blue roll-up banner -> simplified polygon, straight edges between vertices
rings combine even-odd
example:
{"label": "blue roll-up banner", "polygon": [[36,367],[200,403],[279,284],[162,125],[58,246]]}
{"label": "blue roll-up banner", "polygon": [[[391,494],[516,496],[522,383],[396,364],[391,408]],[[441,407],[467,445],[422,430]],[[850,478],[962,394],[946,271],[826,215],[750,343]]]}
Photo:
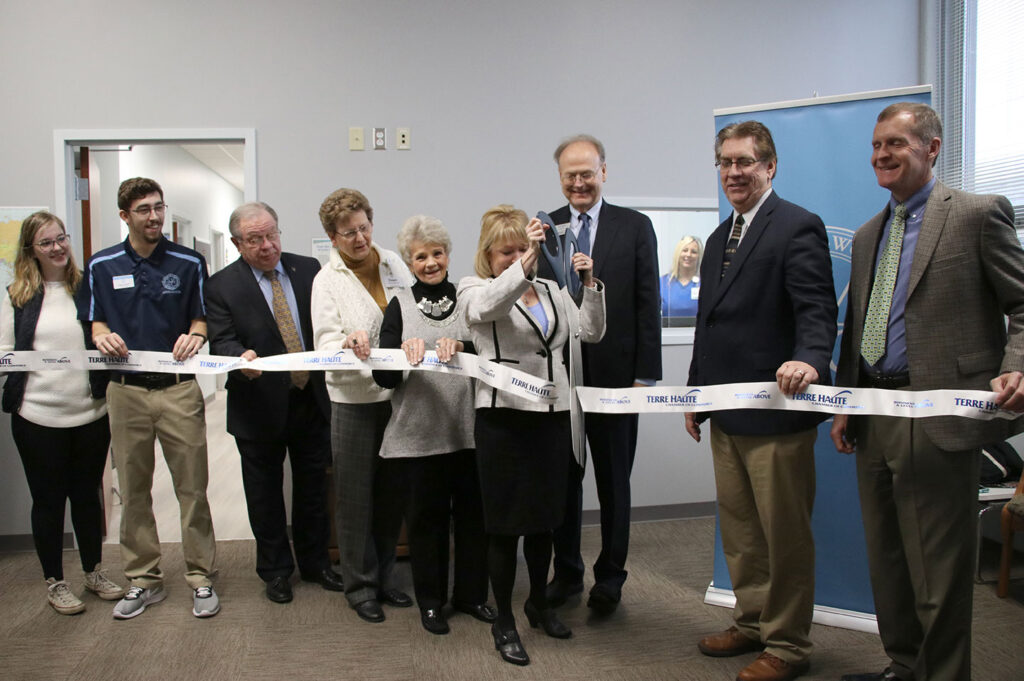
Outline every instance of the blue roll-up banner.
{"label": "blue roll-up banner", "polygon": [[[857,228],[884,207],[890,195],[878,186],[870,162],[872,133],[879,111],[897,101],[931,102],[931,86],[916,87],[718,110],[714,111],[716,132],[731,123],[758,119],[771,130],[777,148],[778,168],[772,187],[782,197],[819,215],[826,225],[830,243],[835,288],[839,305],[839,331],[842,335],[846,307],[852,238]],[[815,449],[817,491],[812,520],[816,546],[815,622],[877,632],[853,457],[836,452],[829,436],[831,419],[820,424]],[[728,606],[735,602],[717,526],[713,581],[706,595],[706,602]],[[732,209],[719,187],[719,211],[721,221],[730,215]],[[838,357],[838,341],[833,357],[833,371]]]}

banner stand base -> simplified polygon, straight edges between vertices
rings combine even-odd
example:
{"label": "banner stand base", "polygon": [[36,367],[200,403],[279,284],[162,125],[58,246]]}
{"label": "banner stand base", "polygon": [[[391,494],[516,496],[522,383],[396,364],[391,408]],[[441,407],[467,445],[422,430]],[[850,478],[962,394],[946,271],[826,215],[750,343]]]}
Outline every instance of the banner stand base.
{"label": "banner stand base", "polygon": [[[874,614],[841,609],[815,604],[812,622],[819,625],[832,626],[870,633],[878,634],[877,622]],[[704,603],[717,606],[731,608],[735,607],[735,597],[732,590],[717,588],[711,582],[705,593]]]}

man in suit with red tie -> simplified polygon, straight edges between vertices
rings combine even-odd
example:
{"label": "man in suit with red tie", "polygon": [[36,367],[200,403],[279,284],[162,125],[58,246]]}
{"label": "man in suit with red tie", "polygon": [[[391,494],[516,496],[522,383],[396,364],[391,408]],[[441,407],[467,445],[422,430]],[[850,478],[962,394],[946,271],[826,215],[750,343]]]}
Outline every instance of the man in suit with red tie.
{"label": "man in suit with red tie", "polygon": [[[242,463],[242,476],[250,522],[257,546],[256,571],[265,582],[267,598],[280,604],[293,600],[290,578],[295,567],[287,532],[283,489],[283,465],[286,451],[291,462],[293,494],[292,525],[295,553],[301,578],[333,591],[344,591],[341,577],[330,568],[327,548],[329,533],[326,469],[330,460],[329,405],[322,372],[265,372],[246,368],[228,374],[227,431],[235,436]],[[211,277],[206,290],[207,316],[212,353],[253,360],[258,357],[313,350],[310,302],[312,282],[321,267],[316,259],[282,252],[276,212],[267,204],[260,202],[241,205],[230,216],[229,231],[241,258]]]}
{"label": "man in suit with red tie", "polygon": [[[728,125],[717,134],[715,150],[721,185],[734,211],[708,238],[701,270],[701,284],[689,385],[774,381],[789,396],[815,383],[830,383],[830,361],[836,334],[837,310],[826,231],[819,217],[773,193],[772,182],[778,165],[772,133],[757,121]],[[809,636],[814,600],[814,545],[810,522],[815,492],[814,443],[822,413],[776,410],[729,410],[686,415],[686,429],[696,441],[701,439],[700,422],[710,416],[710,438],[716,481],[719,521],[725,557],[736,598],[734,627],[702,638],[697,647],[706,655],[721,657],[764,651],[737,675],[740,681],[780,681],[794,678],[806,671],[812,646]]]}
{"label": "man in suit with red tie", "polygon": [[[562,191],[569,203],[550,214],[556,224],[566,224],[576,237],[578,248],[594,258],[594,275],[606,284],[606,332],[601,343],[582,345],[584,385],[607,388],[652,385],[661,378],[661,328],[656,236],[649,218],[634,210],[609,204],[601,196],[607,173],[604,144],[590,135],[578,135],[564,140],[554,152]],[[593,566],[594,582],[586,604],[599,615],[609,615],[617,608],[627,573],[625,566],[628,550],[631,502],[630,476],[635,454],[638,430],[638,415],[587,414],[584,421],[600,506],[601,550]],[[572,462],[564,524],[554,532],[554,576],[546,591],[549,603],[555,608],[583,590],[584,565],[580,551],[582,499],[582,469]],[[549,265],[542,259],[539,272],[542,277],[553,278]]]}
{"label": "man in suit with red tie", "polygon": [[[932,169],[941,148],[942,126],[937,114],[925,104],[900,102],[883,109],[874,128],[872,162],[878,184],[892,193],[887,206],[857,231],[853,241],[848,305],[837,375],[838,385],[910,390],[956,389],[991,390],[999,394],[994,401],[1010,411],[1024,411],[1024,255],[1014,228],[1013,208],[1005,197],[974,195],[948,188],[935,178]],[[856,454],[857,474],[878,628],[890,664],[883,672],[846,675],[843,681],[932,681],[969,679],[979,455],[981,445],[1003,440],[1024,427],[1020,420],[978,420],[955,417],[911,418],[836,415],[830,434],[839,452]]]}

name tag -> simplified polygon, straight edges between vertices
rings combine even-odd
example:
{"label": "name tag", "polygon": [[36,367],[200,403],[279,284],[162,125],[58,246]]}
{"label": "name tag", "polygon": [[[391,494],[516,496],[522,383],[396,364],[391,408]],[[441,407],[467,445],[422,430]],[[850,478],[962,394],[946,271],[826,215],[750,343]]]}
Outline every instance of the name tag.
{"label": "name tag", "polygon": [[700,290],[699,286],[695,286],[690,289],[690,294],[691,300],[699,300],[699,294]]}
{"label": "name tag", "polygon": [[114,276],[112,280],[114,289],[116,290],[130,288],[134,288],[134,280],[133,275],[129,274],[127,275]]}
{"label": "name tag", "polygon": [[382,283],[385,288],[400,288],[404,287],[403,280],[391,272],[390,268],[385,267],[383,263],[382,263],[379,269],[379,273],[381,277]]}

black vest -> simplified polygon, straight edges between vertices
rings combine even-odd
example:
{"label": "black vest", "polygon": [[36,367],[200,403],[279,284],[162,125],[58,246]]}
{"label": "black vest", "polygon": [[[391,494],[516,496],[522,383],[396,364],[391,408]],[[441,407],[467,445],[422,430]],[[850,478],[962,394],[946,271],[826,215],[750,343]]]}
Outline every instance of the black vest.
{"label": "black vest", "polygon": [[[13,306],[14,311],[15,351],[25,351],[33,349],[35,331],[38,321],[45,292],[41,289],[22,307]],[[28,371],[10,372],[3,387],[2,402],[1,406],[4,412],[15,413],[20,407],[23,400]],[[99,399],[104,398],[109,378],[109,370],[92,370],[88,372],[92,398]],[[89,323],[83,322],[82,327],[86,349],[95,350],[91,336]]]}

